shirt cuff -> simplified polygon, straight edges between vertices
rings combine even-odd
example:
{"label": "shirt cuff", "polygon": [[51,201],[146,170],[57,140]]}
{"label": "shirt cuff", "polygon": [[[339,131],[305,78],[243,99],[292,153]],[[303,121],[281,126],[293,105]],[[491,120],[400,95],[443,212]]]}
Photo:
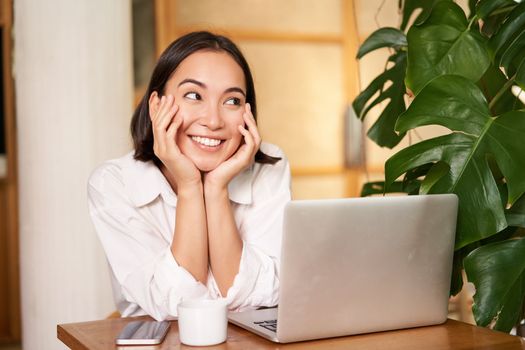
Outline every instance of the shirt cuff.
{"label": "shirt cuff", "polygon": [[226,297],[230,310],[235,311],[241,311],[246,309],[255,308],[262,306],[275,306],[278,302],[278,294],[279,282],[276,265],[277,265],[277,260],[265,254],[255,247],[243,242],[243,249],[239,267],[239,271],[234,280],[233,284],[228,291]]}
{"label": "shirt cuff", "polygon": [[177,306],[182,300],[191,299],[209,298],[208,291],[205,285],[194,278],[194,276],[183,267],[178,264],[172,254],[171,249],[167,249],[159,263],[159,268],[155,271],[154,278],[156,282],[156,286],[161,295],[167,295],[166,303],[171,315],[177,315]]}

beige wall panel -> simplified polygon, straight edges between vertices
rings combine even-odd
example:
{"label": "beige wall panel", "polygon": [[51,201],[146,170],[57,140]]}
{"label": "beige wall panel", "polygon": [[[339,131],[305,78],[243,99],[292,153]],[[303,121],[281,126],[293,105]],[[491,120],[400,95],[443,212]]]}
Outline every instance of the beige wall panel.
{"label": "beige wall panel", "polygon": [[256,42],[244,42],[239,43],[252,68],[257,91],[259,127],[264,140],[277,144],[285,151],[291,162],[292,167],[328,167],[341,166],[343,162],[343,129],[342,125],[344,106],[344,99],[342,85],[342,59],[341,48],[336,45],[326,44],[291,44]]}
{"label": "beige wall panel", "polygon": [[358,31],[360,39],[364,39],[381,26],[398,27],[400,23],[399,21],[398,8],[398,1],[390,0],[355,0],[355,8],[357,16],[356,17],[358,27]]}
{"label": "beige wall panel", "polygon": [[177,0],[177,11],[175,20],[178,26],[193,25],[203,26],[210,29],[219,28],[233,28],[249,30],[267,30],[272,32],[279,31],[322,34],[340,34],[341,30],[340,0],[285,0],[247,0],[243,1],[235,0]]}
{"label": "beige wall panel", "polygon": [[292,189],[293,199],[311,199],[334,198],[341,198],[345,196],[345,190],[346,186],[345,177],[342,173],[341,175],[308,176],[294,177],[292,183]]}

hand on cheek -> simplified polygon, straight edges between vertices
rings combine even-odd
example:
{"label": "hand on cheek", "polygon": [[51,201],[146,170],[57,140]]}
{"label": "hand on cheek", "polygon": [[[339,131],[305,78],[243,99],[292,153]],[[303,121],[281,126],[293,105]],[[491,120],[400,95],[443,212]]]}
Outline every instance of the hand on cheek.
{"label": "hand on cheek", "polygon": [[215,169],[206,175],[205,182],[211,186],[226,188],[229,182],[239,173],[252,164],[255,155],[259,148],[261,142],[261,138],[259,134],[255,120],[251,112],[250,106],[247,102],[243,115],[243,119],[244,125],[240,125],[236,128],[242,137],[240,145],[236,152],[227,160],[221,164]]}
{"label": "hand on cheek", "polygon": [[154,141],[153,149],[155,154],[162,162],[174,180],[178,188],[199,183],[201,183],[201,178],[200,173],[193,163],[185,156],[181,152],[175,140],[179,137],[183,119],[179,112],[179,108],[172,95],[164,96],[160,98],[154,93],[150,99],[150,115],[152,126]]}

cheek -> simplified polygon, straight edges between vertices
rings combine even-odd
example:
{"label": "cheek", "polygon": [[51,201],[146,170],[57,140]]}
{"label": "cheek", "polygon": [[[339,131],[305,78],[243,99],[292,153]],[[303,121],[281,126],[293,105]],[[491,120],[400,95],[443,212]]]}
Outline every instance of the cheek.
{"label": "cheek", "polygon": [[236,132],[239,133],[237,127],[239,125],[245,125],[244,121],[243,116],[244,111],[240,109],[239,110],[231,111],[227,111],[225,114],[225,119],[228,120],[228,124],[235,129]]}
{"label": "cheek", "polygon": [[197,103],[190,101],[183,98],[176,99],[176,103],[180,110],[176,113],[183,115],[185,120],[191,118],[196,118],[206,112],[206,108],[205,104],[201,103]]}
{"label": "cheek", "polygon": [[178,147],[182,149],[184,148],[185,150],[185,145],[188,141],[188,138],[186,136],[186,132],[192,123],[191,120],[191,114],[184,110],[179,107],[179,111],[177,112],[177,116],[182,118],[182,123],[180,127],[179,127],[175,136],[175,141]]}
{"label": "cheek", "polygon": [[244,142],[244,137],[240,132],[238,128],[239,125],[244,125],[244,122],[241,116],[240,118],[236,118],[234,122],[231,125],[231,136],[232,134],[231,142],[231,146],[234,151],[235,152]]}
{"label": "cheek", "polygon": [[242,116],[244,112],[236,112],[232,111],[225,117],[227,117],[228,123],[228,127],[232,136],[232,139],[240,141],[243,137],[238,128],[239,125],[243,125],[245,124]]}
{"label": "cheek", "polygon": [[196,109],[191,107],[193,106],[189,106],[186,104],[179,104],[179,108],[177,113],[177,117],[182,118],[182,124],[180,128],[179,126],[178,133],[184,132],[193,122],[198,114],[198,111],[193,110]]}

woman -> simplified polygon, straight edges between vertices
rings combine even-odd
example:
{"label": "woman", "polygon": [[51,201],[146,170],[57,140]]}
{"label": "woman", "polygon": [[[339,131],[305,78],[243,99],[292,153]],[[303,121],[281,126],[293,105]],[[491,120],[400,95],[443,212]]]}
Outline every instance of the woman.
{"label": "woman", "polygon": [[90,214],[111,266],[114,295],[121,316],[148,314],[160,321],[175,316],[177,304],[184,299],[225,297],[231,310],[277,305],[278,300],[280,251],[283,209],[290,196],[290,175],[288,163],[280,148],[262,142],[256,124],[256,102],[253,81],[248,65],[240,51],[229,39],[206,32],[194,32],[181,37],[170,45],[160,57],[152,75],[148,89],[132,118],[131,130],[135,151],[123,157],[106,162],[93,173],[89,181],[88,190]]}

